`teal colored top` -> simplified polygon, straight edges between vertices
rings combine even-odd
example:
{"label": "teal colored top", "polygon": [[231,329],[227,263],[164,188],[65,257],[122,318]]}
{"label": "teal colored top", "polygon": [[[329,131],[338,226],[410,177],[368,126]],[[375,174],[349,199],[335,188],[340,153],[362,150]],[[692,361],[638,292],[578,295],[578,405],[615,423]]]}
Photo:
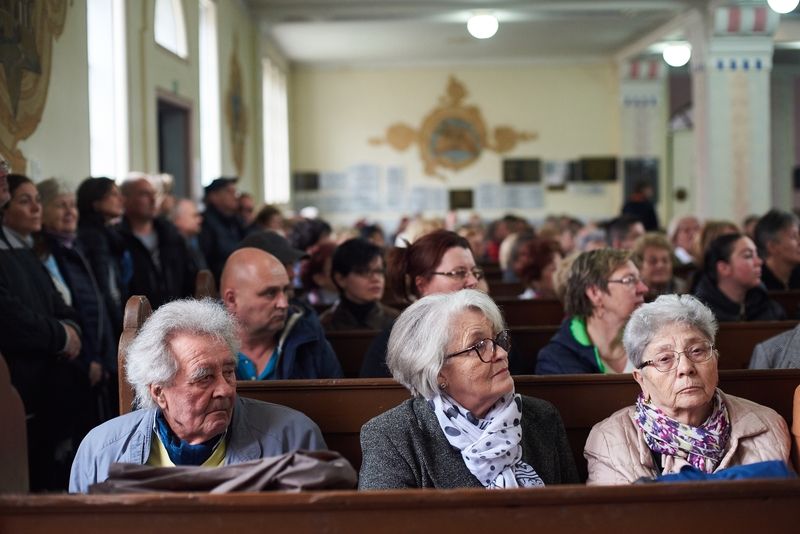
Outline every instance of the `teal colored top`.
{"label": "teal colored top", "polygon": [[607,372],[606,367],[600,356],[599,351],[596,346],[593,345],[589,336],[585,320],[578,316],[573,316],[570,323],[570,331],[576,341],[580,344],[586,347],[593,347],[596,362],[601,373],[606,374]]}
{"label": "teal colored top", "polygon": [[269,360],[267,365],[262,373],[258,375],[255,363],[244,354],[240,352],[238,354],[238,361],[236,371],[236,377],[240,380],[267,380],[274,379],[275,371],[277,367],[278,356],[276,348]]}

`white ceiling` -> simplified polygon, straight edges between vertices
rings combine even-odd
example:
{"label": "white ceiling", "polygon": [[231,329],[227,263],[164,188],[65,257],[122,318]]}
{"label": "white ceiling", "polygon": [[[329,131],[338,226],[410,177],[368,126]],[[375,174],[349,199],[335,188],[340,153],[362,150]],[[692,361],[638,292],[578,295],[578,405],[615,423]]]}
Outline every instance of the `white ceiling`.
{"label": "white ceiling", "polygon": [[[680,31],[675,29],[675,23],[692,8],[707,9],[708,5],[726,3],[721,0],[245,0],[258,20],[262,32],[291,63],[309,65],[416,65],[457,63],[560,62],[618,58],[643,50],[656,37],[680,38]],[[490,8],[501,22],[499,32],[489,40],[474,39],[466,32],[466,22],[472,12]]]}

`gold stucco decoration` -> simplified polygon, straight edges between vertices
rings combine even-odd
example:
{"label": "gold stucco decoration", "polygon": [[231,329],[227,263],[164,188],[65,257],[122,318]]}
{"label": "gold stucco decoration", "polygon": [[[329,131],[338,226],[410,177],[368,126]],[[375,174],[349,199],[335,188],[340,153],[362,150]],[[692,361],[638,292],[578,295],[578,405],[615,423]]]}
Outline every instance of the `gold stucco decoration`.
{"label": "gold stucco decoration", "polygon": [[26,160],[22,152],[17,148],[17,144],[34,133],[41,119],[48,93],[52,56],[53,40],[62,34],[69,4],[63,0],[0,0],[0,79],[0,153],[7,158],[14,172],[25,172]]}
{"label": "gold stucco decoration", "polygon": [[504,153],[512,150],[518,142],[535,140],[538,134],[530,132],[520,132],[508,126],[497,126],[489,132],[480,110],[477,106],[463,104],[468,93],[465,86],[451,75],[446,94],[440,98],[439,106],[433,109],[424,119],[418,130],[404,123],[395,123],[387,128],[385,137],[377,137],[369,139],[369,143],[375,146],[387,144],[399,151],[404,151],[414,144],[418,144],[426,175],[445,179],[437,170],[443,168],[459,171],[475,162],[485,148],[498,153]]}
{"label": "gold stucco decoration", "polygon": [[238,58],[238,39],[235,40],[230,62],[230,75],[226,97],[226,117],[230,132],[234,163],[238,176],[242,176],[244,168],[244,157],[248,126],[247,121],[247,109],[244,101],[241,69]]}

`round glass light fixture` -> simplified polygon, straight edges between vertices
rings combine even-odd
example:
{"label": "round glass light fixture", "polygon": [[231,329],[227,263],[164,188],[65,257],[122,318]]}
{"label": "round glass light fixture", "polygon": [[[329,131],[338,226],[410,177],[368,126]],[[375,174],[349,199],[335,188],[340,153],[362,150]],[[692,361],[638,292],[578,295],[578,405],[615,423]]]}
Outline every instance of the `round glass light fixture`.
{"label": "round glass light fixture", "polygon": [[494,15],[487,13],[481,13],[471,16],[467,23],[468,32],[474,37],[478,39],[488,39],[495,35],[499,26],[497,19]]}
{"label": "round glass light fixture", "polygon": [[662,55],[665,62],[672,67],[680,67],[686,65],[689,61],[691,57],[691,48],[689,44],[683,43],[679,43],[677,44],[671,44],[664,48]]}
{"label": "round glass light fixture", "polygon": [[785,14],[794,11],[800,3],[800,0],[768,0],[768,4],[771,9],[776,12],[780,14]]}

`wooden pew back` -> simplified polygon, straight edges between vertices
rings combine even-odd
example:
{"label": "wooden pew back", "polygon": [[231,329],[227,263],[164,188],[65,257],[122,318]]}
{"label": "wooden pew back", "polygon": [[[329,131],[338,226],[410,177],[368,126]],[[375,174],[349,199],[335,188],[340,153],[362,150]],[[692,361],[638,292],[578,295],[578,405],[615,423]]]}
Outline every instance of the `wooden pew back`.
{"label": "wooden pew back", "polygon": [[29,481],[27,447],[27,436],[26,415],[23,403],[17,391],[12,384],[9,369],[4,358],[0,354],[0,420],[2,427],[0,434],[0,493],[26,493],[29,489]]}
{"label": "wooden pew back", "polygon": [[128,413],[131,409],[134,398],[133,390],[126,377],[126,360],[128,347],[145,321],[153,311],[147,298],[143,296],[133,296],[128,299],[125,307],[123,319],[123,331],[120,337],[118,352],[119,405],[121,414]]}
{"label": "wooden pew back", "polygon": [[[330,448],[340,451],[356,467],[360,467],[361,457],[359,435],[361,426],[369,420],[409,398],[408,390],[390,379],[341,379],[256,382],[252,381],[238,382],[237,389],[240,395],[291,407],[306,414],[319,425]],[[588,433],[594,425],[617,410],[633,404],[640,390],[630,374],[624,375],[575,375],[519,376],[515,378],[516,392],[552,402],[561,414],[581,476],[585,479],[586,465],[582,452]],[[726,393],[747,398],[774,409],[788,421],[792,419],[793,394],[800,381],[800,370],[731,370],[720,372],[720,386]]]}
{"label": "wooden pew back", "polygon": [[534,530],[553,534],[579,532],[634,532],[671,533],[687,524],[695,532],[760,532],[766,525],[771,533],[797,532],[797,504],[800,499],[800,480],[742,480],[738,481],[598,487],[569,486],[491,491],[480,489],[436,490],[418,489],[363,492],[343,491],[290,493],[190,494],[26,496],[0,497],[0,530],[6,534],[78,534],[140,534],[154,529],[172,534],[193,534],[210,531],[213,525],[238,534],[262,534],[265,530],[298,534],[325,532],[329,534],[435,532],[442,534],[462,534],[474,532]]}
{"label": "wooden pew back", "polygon": [[216,282],[211,271],[207,269],[199,270],[196,277],[195,293],[194,295],[196,299],[208,298],[219,298],[219,295]]}

